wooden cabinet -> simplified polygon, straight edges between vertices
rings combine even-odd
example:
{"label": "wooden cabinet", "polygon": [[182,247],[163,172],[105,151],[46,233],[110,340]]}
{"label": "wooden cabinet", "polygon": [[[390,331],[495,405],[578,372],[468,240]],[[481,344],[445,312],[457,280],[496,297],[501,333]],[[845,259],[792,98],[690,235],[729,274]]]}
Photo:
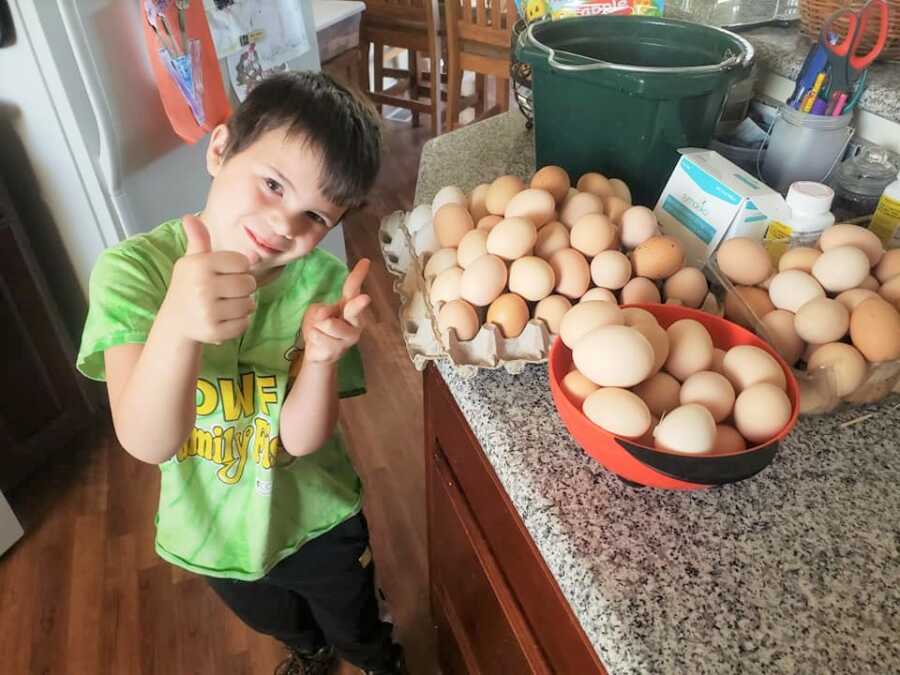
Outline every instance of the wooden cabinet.
{"label": "wooden cabinet", "polygon": [[586,675],[605,671],[527,531],[437,370],[430,365],[424,376],[429,557],[431,602],[439,661],[444,674],[520,675],[527,673],[556,673]]}

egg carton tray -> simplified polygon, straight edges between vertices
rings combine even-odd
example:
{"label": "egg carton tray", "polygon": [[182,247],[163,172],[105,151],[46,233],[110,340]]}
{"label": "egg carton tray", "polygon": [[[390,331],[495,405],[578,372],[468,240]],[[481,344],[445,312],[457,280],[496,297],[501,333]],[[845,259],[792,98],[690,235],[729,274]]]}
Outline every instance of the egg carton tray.
{"label": "egg carton tray", "polygon": [[424,274],[424,256],[416,255],[409,223],[409,212],[398,211],[382,218],[379,229],[379,243],[386,267],[395,278],[393,286],[401,301],[399,316],[401,331],[410,358],[417,370],[423,370],[430,361],[446,358],[462,377],[469,378],[477,374],[479,370],[503,368],[511,374],[520,374],[527,364],[547,363],[552,337],[544,323],[539,320],[530,320],[520,336],[506,339],[494,324],[484,324],[473,339],[465,342],[458,340],[454,331],[450,332],[449,339],[445,345],[439,330],[435,310],[430,301]]}

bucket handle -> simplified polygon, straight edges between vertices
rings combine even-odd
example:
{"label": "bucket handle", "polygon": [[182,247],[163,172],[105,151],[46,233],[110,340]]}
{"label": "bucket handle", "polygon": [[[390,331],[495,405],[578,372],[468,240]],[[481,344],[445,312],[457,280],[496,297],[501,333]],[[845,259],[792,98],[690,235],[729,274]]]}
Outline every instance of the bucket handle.
{"label": "bucket handle", "polygon": [[[719,28],[710,26],[710,29],[717,30],[741,41],[746,55],[742,58],[728,50],[725,59],[718,64],[699,66],[669,67],[657,67],[633,66],[613,63],[575,54],[564,50],[557,50],[542,43],[534,37],[533,31],[540,21],[529,25],[526,31],[522,32],[519,38],[520,46],[524,46],[526,41],[548,55],[548,63],[555,69],[572,72],[580,72],[609,69],[627,72],[664,74],[669,73],[701,74],[727,70],[741,66],[749,66],[754,56],[754,48],[751,43],[744,38]],[[590,63],[576,65],[560,61],[556,55],[564,55],[572,58],[593,61]]]}

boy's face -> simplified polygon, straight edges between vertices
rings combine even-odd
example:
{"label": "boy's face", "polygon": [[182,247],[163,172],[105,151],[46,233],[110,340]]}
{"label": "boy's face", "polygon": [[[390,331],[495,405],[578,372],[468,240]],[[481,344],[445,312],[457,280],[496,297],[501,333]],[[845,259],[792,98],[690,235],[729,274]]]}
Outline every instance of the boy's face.
{"label": "boy's face", "polygon": [[245,253],[254,263],[252,270],[259,277],[266,277],[266,272],[283,266],[309,253],[342,217],[346,209],[331,202],[321,194],[319,186],[321,167],[320,153],[299,136],[288,137],[283,129],[271,130],[240,152],[225,159],[224,154],[228,138],[227,128],[221,124],[213,130],[207,155],[207,168],[213,179],[206,206],[201,216],[209,231],[213,250],[224,250]]}

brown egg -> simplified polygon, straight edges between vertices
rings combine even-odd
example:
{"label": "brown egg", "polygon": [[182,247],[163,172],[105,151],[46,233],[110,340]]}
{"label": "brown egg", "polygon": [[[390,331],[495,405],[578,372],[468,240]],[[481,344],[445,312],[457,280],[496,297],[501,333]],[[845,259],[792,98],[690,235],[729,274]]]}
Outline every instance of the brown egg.
{"label": "brown egg", "polygon": [[838,341],[848,332],[850,320],[850,313],[844,305],[836,300],[825,298],[817,298],[805,304],[799,309],[794,318],[794,327],[799,337],[808,343],[817,344],[823,344]]}
{"label": "brown egg", "polygon": [[627,256],[618,250],[606,250],[598,253],[593,259],[590,266],[592,280],[597,287],[617,290],[624,287],[631,278],[632,266]]}
{"label": "brown egg", "polygon": [[534,310],[533,318],[543,320],[546,324],[550,333],[558,336],[561,323],[564,316],[572,306],[568,298],[560,295],[551,295],[538,302]]}
{"label": "brown egg", "polygon": [[789,398],[781,388],[768,383],[760,383],[749,387],[738,395],[734,408],[734,417],[737,428],[741,435],[753,444],[760,444],[771,440],[783,429],[790,419],[792,410]]}
{"label": "brown egg", "polygon": [[725,351],[718,348],[714,348],[713,353],[713,361],[710,370],[725,375],[724,364]]}
{"label": "brown egg", "polygon": [[556,251],[570,247],[570,233],[568,227],[557,221],[552,221],[540,229],[537,234],[537,239],[534,248],[534,254],[545,259],[549,259]]}
{"label": "brown egg", "polygon": [[621,387],[630,387],[640,383],[650,375],[653,365],[653,350],[651,345],[636,329],[621,325],[607,325],[596,328],[578,340],[573,350],[573,362],[580,372],[600,386]]}
{"label": "brown egg", "polygon": [[652,414],[658,417],[662,417],[667,413],[680,405],[680,394],[681,384],[672,376],[664,372],[658,372],[634,387],[632,391],[644,401]]}
{"label": "brown egg", "polygon": [[645,403],[633,393],[625,389],[612,387],[608,387],[599,389],[588,396],[583,405],[583,411],[586,417],[593,423],[612,434],[632,439],[641,437],[650,429],[652,422],[652,417]]}
{"label": "brown egg", "polygon": [[565,170],[560,167],[552,165],[549,165],[542,168],[535,173],[531,180],[530,187],[533,188],[546,190],[552,194],[556,203],[561,203],[566,196],[571,185],[570,179]]}
{"label": "brown egg", "polygon": [[503,260],[487,253],[471,263],[461,276],[459,293],[461,298],[478,307],[484,307],[490,305],[505,290],[508,274],[507,267]]}
{"label": "brown egg", "polygon": [[804,342],[797,333],[794,324],[795,316],[786,310],[774,310],[767,313],[761,320],[762,325],[771,339],[771,344],[787,363],[792,366],[800,359],[806,347]]}
{"label": "brown egg", "polygon": [[862,250],[870,260],[870,267],[877,265],[884,253],[884,248],[882,242],[876,234],[867,228],[851,224],[836,224],[823,232],[818,241],[819,248],[824,252],[842,246],[852,246]]}
{"label": "brown egg", "polygon": [[836,298],[837,301],[843,303],[851,313],[862,301],[874,297],[878,297],[878,293],[869,289],[857,288],[840,293]]}
{"label": "brown egg", "polygon": [[641,308],[633,307],[626,307],[622,309],[625,320],[625,325],[632,326],[642,323],[650,323],[658,326],[658,322],[655,316],[651,313]]}
{"label": "brown egg", "polygon": [[532,222],[523,218],[506,218],[495,226],[489,231],[486,246],[487,252],[509,261],[514,260],[527,254],[534,246],[537,240],[537,230]]}
{"label": "brown egg", "polygon": [[460,242],[457,251],[457,260],[459,266],[465,269],[473,262],[487,252],[486,245],[489,231],[481,229],[473,229],[466,233]]}
{"label": "brown egg", "polygon": [[704,275],[699,269],[692,267],[685,267],[678,271],[666,280],[664,287],[666,299],[680,299],[687,307],[696,308],[701,306],[708,292],[708,284]]}
{"label": "brown egg", "polygon": [[692,375],[685,380],[680,389],[679,400],[681,405],[696,403],[702,405],[708,409],[717,423],[721,423],[731,414],[735,399],[735,393],[733,387],[726,377],[714,371],[701,371]]}
{"label": "brown egg", "polygon": [[622,288],[621,295],[621,300],[622,304],[656,304],[661,303],[661,298],[660,293],[655,283],[648,279],[641,277],[634,277]]}
{"label": "brown egg", "polygon": [[768,292],[770,300],[776,308],[783,309],[796,313],[803,304],[818,297],[825,297],[825,291],[819,283],[813,276],[799,270],[789,270],[778,273],[772,280]]}
{"label": "brown egg", "polygon": [[437,251],[429,257],[424,269],[423,275],[426,280],[432,279],[445,270],[457,265],[457,254],[456,249],[450,248],[445,248]]}
{"label": "brown egg", "polygon": [[884,283],[890,279],[900,275],[900,248],[895,248],[885,252],[875,269],[875,276],[879,283]]}
{"label": "brown egg", "polygon": [[[736,286],[733,291],[729,290],[725,298],[725,318],[749,329],[753,330],[754,318],[760,319],[775,309],[766,291],[760,288],[744,286]],[[747,305],[752,313],[748,313]]]}
{"label": "brown egg", "polygon": [[822,345],[811,355],[807,365],[807,371],[811,373],[820,368],[827,368],[830,372],[830,380],[834,383],[836,395],[842,398],[851,394],[863,383],[868,371],[868,365],[863,356],[855,347],[842,343],[837,342]]}
{"label": "brown egg", "polygon": [[553,269],[556,280],[555,291],[571,299],[577,299],[584,295],[590,285],[590,271],[588,263],[583,254],[572,248],[558,250],[552,254],[548,261]]}
{"label": "brown egg", "polygon": [[561,383],[561,387],[564,392],[572,403],[581,409],[585,401],[591,394],[600,388],[575,369],[572,369],[563,379]]}
{"label": "brown egg", "polygon": [[511,338],[518,337],[524,329],[529,319],[529,312],[526,302],[519,296],[513,293],[506,293],[495,300],[490,306],[487,313],[487,322],[496,324],[505,338]]}
{"label": "brown egg", "polygon": [[585,302],[594,300],[598,300],[612,303],[618,305],[618,300],[613,292],[605,288],[594,287],[589,289],[581,298],[579,302]]}
{"label": "brown egg", "polygon": [[475,223],[479,223],[483,218],[489,215],[486,204],[487,193],[490,187],[489,183],[484,183],[475,187],[470,194],[468,201],[468,205],[469,211]]}
{"label": "brown egg", "polygon": [[654,374],[660,371],[663,367],[669,356],[670,346],[669,338],[667,333],[654,319],[654,322],[644,321],[639,321],[631,326],[643,335],[648,341],[653,349],[654,355],[654,362],[650,373]]}
{"label": "brown egg", "polygon": [[635,248],[658,233],[658,221],[652,210],[643,206],[632,206],[621,215],[621,237],[623,246],[629,250]]}
{"label": "brown egg", "polygon": [[559,215],[559,220],[571,229],[578,220],[584,216],[592,213],[601,214],[605,214],[605,208],[601,198],[593,194],[586,192],[578,192],[565,200],[561,207]]}
{"label": "brown egg", "polygon": [[722,316],[724,312],[724,308],[720,306],[715,296],[710,291],[705,297],[700,309],[702,311],[715,316]]}
{"label": "brown egg", "polygon": [[709,369],[712,363],[713,355],[713,344],[709,333],[703,325],[697,321],[690,319],[681,319],[671,324],[667,329],[669,341],[669,354],[664,367],[669,373],[682,382],[695,373]]}
{"label": "brown egg", "polygon": [[564,316],[560,325],[560,337],[566,346],[572,349],[580,339],[595,329],[606,325],[624,325],[624,316],[621,309],[617,305],[601,301],[589,301],[580,303],[571,308]]}
{"label": "brown egg", "polygon": [[508,203],[504,214],[505,218],[525,218],[531,221],[539,229],[555,217],[556,204],[552,194],[545,190],[530,188],[516,194]]}
{"label": "brown egg", "polygon": [[[878,362],[894,360],[900,358],[900,312],[883,298],[873,298],[864,301],[853,310],[850,323],[850,333],[853,344],[869,362]],[[888,257],[887,252],[882,260]]]}
{"label": "brown egg", "polygon": [[442,306],[438,314],[438,325],[444,340],[445,344],[449,344],[449,337],[450,329],[455,330],[457,338],[461,341],[468,341],[475,337],[480,327],[480,321],[474,308],[468,303],[460,298],[446,303]]}
{"label": "brown egg", "polygon": [[892,304],[896,306],[900,303],[900,274],[884,282],[879,289],[878,294]]}
{"label": "brown egg", "polygon": [[543,259],[535,256],[526,256],[513,261],[509,273],[509,290],[529,301],[536,302],[545,298],[551,294],[555,286],[555,275],[549,263]]}
{"label": "brown egg", "polygon": [[764,281],[770,276],[772,269],[771,260],[767,251],[759,241],[745,237],[736,237],[723,241],[716,253],[716,261],[723,274],[734,284],[748,286],[754,286]]}
{"label": "brown egg", "polygon": [[811,275],[813,265],[822,253],[819,250],[811,247],[796,247],[788,250],[782,255],[778,262],[778,271],[784,271],[792,269],[797,269]]}
{"label": "brown egg", "polygon": [[500,222],[503,220],[502,216],[492,215],[487,215],[480,219],[477,224],[477,229],[481,229],[489,231]]}
{"label": "brown egg", "polygon": [[609,179],[609,183],[613,191],[614,195],[626,202],[630,205],[632,202],[632,197],[631,192],[627,184],[622,180],[617,178]]}
{"label": "brown egg", "polygon": [[455,266],[445,270],[436,276],[431,286],[430,293],[430,299],[433,305],[437,305],[440,303],[449,302],[460,298],[460,291],[463,272],[461,268]]}
{"label": "brown egg", "polygon": [[837,293],[859,287],[869,274],[869,259],[864,251],[852,246],[841,246],[824,251],[813,266],[812,274],[819,282],[827,292]]}
{"label": "brown egg", "polygon": [[436,236],[442,248],[450,247],[454,248],[458,247],[461,240],[470,230],[474,229],[472,218],[465,206],[454,203],[449,203],[440,207],[434,216],[433,225]]}
{"label": "brown egg", "polygon": [[595,256],[602,251],[613,248],[617,245],[618,232],[616,227],[606,215],[600,214],[589,214],[580,218],[574,223],[570,233],[570,245],[590,258]]}
{"label": "brown egg", "polygon": [[604,199],[615,194],[614,190],[607,178],[599,173],[592,172],[584,174],[580,177],[577,183],[577,189],[581,192],[585,192],[594,194]]}
{"label": "brown egg", "polygon": [[489,213],[496,215],[504,215],[507,206],[514,196],[525,189],[525,184],[520,178],[516,176],[507,175],[496,178],[491,184],[486,195],[485,204]]}
{"label": "brown egg", "polygon": [[770,383],[779,387],[784,391],[787,381],[783,369],[776,359],[763,349],[750,345],[738,345],[727,350],[723,363],[724,374],[732,384],[736,392],[740,393],[749,387],[762,382]]}
{"label": "brown egg", "polygon": [[631,203],[617,196],[612,196],[607,198],[604,202],[605,211],[611,221],[616,224],[620,225],[625,212],[631,208]]}
{"label": "brown egg", "polygon": [[745,440],[735,428],[729,425],[718,424],[716,428],[716,434],[714,442],[714,454],[727,454],[745,451],[747,447]]}
{"label": "brown egg", "polygon": [[631,254],[634,275],[655,280],[665,279],[677,272],[684,264],[684,252],[680,243],[674,238],[663,235],[655,235],[637,246]]}

